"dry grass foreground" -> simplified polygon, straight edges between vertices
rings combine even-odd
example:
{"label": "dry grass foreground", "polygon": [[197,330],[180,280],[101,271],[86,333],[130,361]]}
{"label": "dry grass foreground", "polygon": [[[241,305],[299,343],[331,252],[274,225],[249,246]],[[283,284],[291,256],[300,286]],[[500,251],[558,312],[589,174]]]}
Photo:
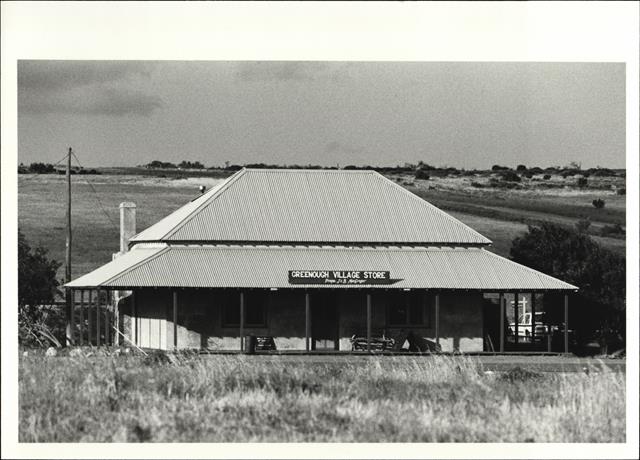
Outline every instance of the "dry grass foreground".
{"label": "dry grass foreground", "polygon": [[505,373],[485,372],[472,357],[383,357],[331,363],[302,363],[294,365],[262,360],[257,356],[210,356],[186,355],[45,357],[31,354],[21,358],[19,368],[20,442],[241,442],[245,441],[296,442],[625,442],[625,373],[600,372],[558,374],[530,372],[519,368]]}

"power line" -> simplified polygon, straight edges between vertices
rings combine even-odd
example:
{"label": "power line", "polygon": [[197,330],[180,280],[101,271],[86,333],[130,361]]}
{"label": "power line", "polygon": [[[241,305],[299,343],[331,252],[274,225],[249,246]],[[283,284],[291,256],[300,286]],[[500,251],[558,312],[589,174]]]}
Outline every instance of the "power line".
{"label": "power line", "polygon": [[[97,191],[91,182],[85,177],[83,177],[84,180],[91,189],[95,195],[96,200],[102,211],[117,232],[119,230],[118,226],[114,222],[111,217],[106,210],[101,201],[99,195]],[[71,154],[75,159],[76,162],[80,168],[84,169],[79,160],[72,150]]]}
{"label": "power line", "polygon": [[[81,165],[79,160],[74,151],[72,154],[74,157],[78,165],[81,169],[87,169],[82,165]],[[122,193],[127,201],[134,201],[130,199],[124,190],[120,190],[120,193]],[[88,179],[84,178],[86,179],[84,180],[88,182]]]}

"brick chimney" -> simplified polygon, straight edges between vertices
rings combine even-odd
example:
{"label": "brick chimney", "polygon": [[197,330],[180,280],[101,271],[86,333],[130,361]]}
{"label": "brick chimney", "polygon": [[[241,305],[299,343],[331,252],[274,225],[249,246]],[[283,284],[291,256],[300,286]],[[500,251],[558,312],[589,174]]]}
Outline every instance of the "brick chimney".
{"label": "brick chimney", "polygon": [[124,202],[119,205],[120,213],[120,252],[124,253],[129,250],[128,245],[130,240],[136,233],[136,204],[131,202]]}

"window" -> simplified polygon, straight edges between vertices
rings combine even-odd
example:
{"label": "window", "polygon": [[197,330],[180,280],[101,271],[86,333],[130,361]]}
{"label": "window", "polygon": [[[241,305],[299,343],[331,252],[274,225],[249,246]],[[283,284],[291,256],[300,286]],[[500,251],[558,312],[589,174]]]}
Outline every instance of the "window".
{"label": "window", "polygon": [[416,326],[429,327],[429,317],[429,297],[423,292],[409,291],[411,292],[395,292],[390,294],[388,298],[388,325],[404,327]]}
{"label": "window", "polygon": [[[268,294],[257,292],[245,292],[245,327],[266,327],[267,322],[266,313],[268,300]],[[223,313],[223,327],[239,327],[240,323],[240,294],[235,292],[226,298]]]}

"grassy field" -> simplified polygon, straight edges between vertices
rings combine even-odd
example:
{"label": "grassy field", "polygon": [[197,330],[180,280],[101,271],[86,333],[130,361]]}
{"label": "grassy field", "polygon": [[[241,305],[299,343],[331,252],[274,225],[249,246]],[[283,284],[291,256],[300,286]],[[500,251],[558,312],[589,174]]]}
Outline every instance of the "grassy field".
{"label": "grassy field", "polygon": [[[492,240],[494,244],[490,249],[503,256],[508,256],[512,240],[526,231],[528,224],[547,220],[570,226],[583,218],[589,218],[592,223],[590,230],[599,243],[621,254],[625,252],[624,234],[611,237],[597,236],[604,226],[625,222],[625,196],[616,194],[615,189],[624,186],[624,178],[618,177],[590,179],[590,187],[582,189],[573,186],[575,179],[555,177],[545,182],[524,179],[521,188],[508,190],[474,187],[472,183],[487,182],[488,177],[436,177],[429,180],[415,180],[410,176],[394,176],[390,178],[453,215]],[[107,262],[118,249],[119,202],[132,201],[138,205],[138,231],[144,229],[197,196],[199,185],[212,186],[229,173],[217,171],[206,171],[206,177],[187,177],[189,173],[176,171],[164,172],[112,168],[99,175],[73,177],[73,277],[77,277]],[[27,175],[19,175],[19,226],[29,241],[49,249],[51,256],[60,261],[64,260],[65,233],[65,177],[57,175]],[[590,202],[597,198],[605,199],[607,205],[602,209],[595,209]],[[87,184],[89,180],[96,192]]]}
{"label": "grassy field", "polygon": [[19,442],[237,442],[246,441],[301,442],[625,442],[625,374],[604,371],[561,374],[537,373],[517,367],[508,372],[487,372],[471,357],[383,357],[323,363],[301,362],[295,365],[263,360],[258,356],[157,355],[150,357],[126,355],[99,356],[95,349],[92,356],[43,357],[42,351],[21,357],[19,365]]}

